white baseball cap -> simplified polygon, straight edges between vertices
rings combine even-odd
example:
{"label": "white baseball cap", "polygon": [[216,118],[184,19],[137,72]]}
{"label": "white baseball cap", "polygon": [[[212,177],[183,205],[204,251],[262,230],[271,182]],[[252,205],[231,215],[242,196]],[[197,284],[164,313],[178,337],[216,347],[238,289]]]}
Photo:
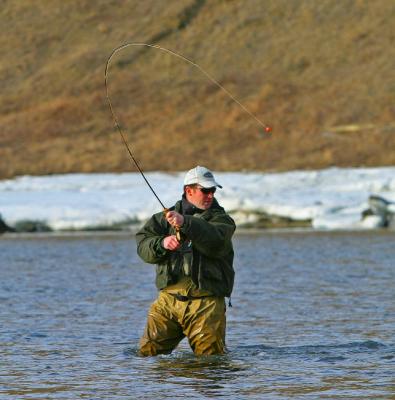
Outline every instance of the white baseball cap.
{"label": "white baseball cap", "polygon": [[204,167],[200,166],[196,166],[196,167],[188,171],[184,179],[184,186],[189,185],[198,184],[204,188],[218,187],[221,188],[223,187],[215,181],[213,173],[208,169]]}

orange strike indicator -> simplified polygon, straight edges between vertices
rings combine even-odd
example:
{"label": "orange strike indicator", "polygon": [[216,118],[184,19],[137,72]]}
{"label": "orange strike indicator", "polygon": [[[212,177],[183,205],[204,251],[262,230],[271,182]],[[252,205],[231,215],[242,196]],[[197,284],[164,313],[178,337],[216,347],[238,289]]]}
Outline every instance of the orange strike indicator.
{"label": "orange strike indicator", "polygon": [[271,137],[270,135],[272,132],[272,127],[268,125],[263,125],[262,123],[263,130],[260,131],[259,134],[262,138],[267,138]]}

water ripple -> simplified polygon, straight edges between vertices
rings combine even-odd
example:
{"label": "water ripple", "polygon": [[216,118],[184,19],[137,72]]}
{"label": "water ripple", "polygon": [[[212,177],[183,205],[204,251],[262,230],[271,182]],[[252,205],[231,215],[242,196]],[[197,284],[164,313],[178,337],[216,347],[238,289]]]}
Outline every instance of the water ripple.
{"label": "water ripple", "polygon": [[31,399],[45,398],[64,399],[85,398],[94,399],[151,398],[236,399],[286,399],[305,398],[354,399],[369,398],[392,399],[395,361],[395,344],[393,340],[393,317],[395,310],[393,299],[394,269],[389,261],[394,259],[393,235],[355,234],[294,234],[288,233],[237,237],[235,241],[237,277],[232,309],[228,309],[227,354],[219,356],[195,357],[185,340],[173,354],[149,358],[139,357],[137,346],[150,302],[155,298],[154,271],[136,259],[134,240],[125,237],[75,238],[51,238],[0,240],[0,253],[7,262],[0,265],[0,310],[2,317],[0,328],[0,398]]}

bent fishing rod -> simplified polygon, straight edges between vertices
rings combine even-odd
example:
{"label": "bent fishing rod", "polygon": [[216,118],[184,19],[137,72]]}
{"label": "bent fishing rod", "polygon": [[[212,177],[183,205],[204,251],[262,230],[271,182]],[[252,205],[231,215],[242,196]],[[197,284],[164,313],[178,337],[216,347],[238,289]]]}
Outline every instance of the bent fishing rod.
{"label": "bent fishing rod", "polygon": [[155,44],[139,43],[125,43],[114,49],[108,58],[105,69],[105,80],[106,96],[113,120],[132,161],[136,167],[151,191],[158,201],[166,214],[168,209],[163,203],[149,182],[138,162],[134,156],[122,130],[119,123],[110,98],[108,84],[109,68],[111,60],[115,54],[122,50],[132,46],[137,46],[150,48],[160,50],[178,58],[195,67],[208,79],[223,91],[240,107],[262,127],[266,133],[273,131],[271,127],[265,124],[253,114],[240,102],[226,89],[198,64],[180,54],[168,49]]}

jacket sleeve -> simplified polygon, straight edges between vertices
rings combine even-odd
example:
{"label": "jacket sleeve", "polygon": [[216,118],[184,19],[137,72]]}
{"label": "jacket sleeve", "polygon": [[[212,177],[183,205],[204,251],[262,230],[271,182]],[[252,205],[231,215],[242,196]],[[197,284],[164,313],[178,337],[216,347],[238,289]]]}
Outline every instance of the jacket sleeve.
{"label": "jacket sleeve", "polygon": [[231,239],[236,227],[233,219],[226,214],[222,214],[214,217],[208,221],[202,218],[191,216],[185,216],[184,223],[181,230],[187,237],[192,240],[193,246],[201,253],[208,257],[217,258],[221,257],[232,249]]}
{"label": "jacket sleeve", "polygon": [[162,245],[163,240],[167,234],[166,230],[160,222],[160,216],[156,214],[136,233],[137,247],[137,252],[140,257],[147,263],[156,264],[162,262],[168,256],[168,252]]}

